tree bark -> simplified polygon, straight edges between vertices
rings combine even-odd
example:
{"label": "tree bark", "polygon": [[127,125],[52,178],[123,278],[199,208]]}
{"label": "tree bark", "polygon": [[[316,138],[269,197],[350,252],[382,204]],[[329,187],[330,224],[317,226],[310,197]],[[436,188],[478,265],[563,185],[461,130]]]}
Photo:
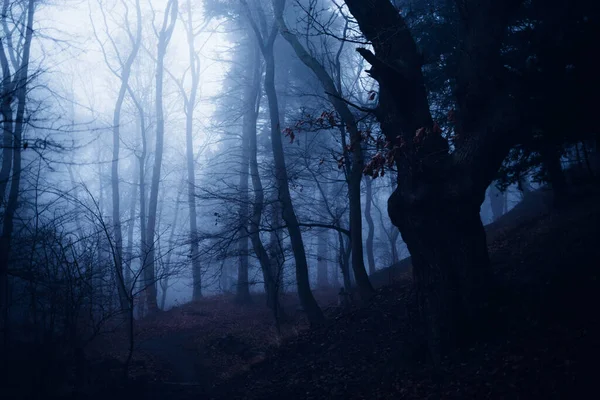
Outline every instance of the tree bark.
{"label": "tree bark", "polygon": [[160,182],[164,143],[164,132],[165,126],[163,104],[163,88],[164,60],[167,48],[170,41],[177,18],[178,0],[169,0],[165,10],[164,18],[161,30],[158,34],[156,82],[156,143],[154,157],[155,157],[150,192],[146,240],[146,262],[144,266],[144,275],[146,290],[146,299],[149,313],[153,313],[158,311],[155,265],[155,234],[158,200],[158,195]]}
{"label": "tree bark", "polygon": [[365,181],[366,187],[365,204],[365,217],[367,222],[368,228],[368,233],[366,242],[366,246],[367,256],[369,268],[369,274],[375,273],[376,269],[375,265],[373,244],[374,240],[374,224],[373,219],[371,213],[371,206],[373,201],[372,190],[372,180],[369,176]]}

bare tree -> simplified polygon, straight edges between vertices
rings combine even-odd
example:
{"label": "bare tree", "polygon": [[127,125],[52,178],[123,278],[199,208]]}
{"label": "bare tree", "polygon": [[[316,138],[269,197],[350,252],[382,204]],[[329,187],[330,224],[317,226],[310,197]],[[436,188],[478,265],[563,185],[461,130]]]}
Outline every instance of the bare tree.
{"label": "bare tree", "polygon": [[148,309],[151,313],[158,311],[155,266],[155,240],[159,186],[161,179],[161,171],[163,155],[165,122],[164,121],[163,98],[163,90],[164,62],[167,48],[171,39],[177,18],[178,8],[178,0],[169,0],[166,6],[163,21],[160,31],[156,32],[158,40],[156,62],[157,62],[156,75],[156,141],[152,179],[150,191],[150,196],[146,237],[146,241],[144,244],[144,252],[145,258],[143,268],[147,294],[146,298]]}
{"label": "bare tree", "polygon": [[188,92],[183,85],[184,79],[177,81],[178,86],[184,101],[184,108],[186,119],[186,162],[188,181],[188,199],[190,234],[190,254],[192,266],[193,287],[192,300],[199,300],[202,296],[202,282],[198,238],[197,216],[195,187],[196,183],[194,168],[194,151],[193,140],[194,114],[197,104],[197,98],[200,79],[200,69],[201,65],[199,55],[195,46],[195,41],[197,37],[203,30],[203,28],[195,28],[194,23],[191,0],[186,0],[186,15],[183,21],[188,44],[189,67],[190,81],[191,85]]}
{"label": "bare tree", "polygon": [[[240,156],[240,170],[239,193],[240,193],[239,212],[240,226],[242,227],[241,234],[238,240],[239,263],[236,290],[236,300],[241,303],[247,303],[251,300],[249,288],[248,274],[249,258],[248,259],[249,246],[248,237],[246,233],[248,229],[249,199],[249,191],[250,141],[251,129],[245,126],[242,130],[242,142]],[[254,104],[252,97],[252,92],[245,101],[248,102],[250,107],[254,108]],[[245,120],[253,117],[250,115],[244,115]],[[247,124],[252,123],[251,121],[243,121]]]}
{"label": "bare tree", "polygon": [[[105,34],[113,50],[118,63],[118,67],[113,67],[104,44],[96,32],[93,18],[90,9],[90,19],[94,32],[95,37],[101,48],[106,65],[115,76],[119,79],[120,83],[113,114],[113,150],[111,166],[112,212],[112,220],[115,239],[115,268],[118,274],[123,274],[123,243],[120,212],[119,175],[120,146],[121,138],[120,132],[121,122],[121,114],[126,95],[128,90],[132,67],[135,61],[141,45],[142,37],[142,23],[140,1],[136,0],[135,6],[136,10],[136,26],[135,33],[131,31],[129,21],[124,21],[125,30],[131,45],[129,53],[124,57],[115,40],[110,33],[104,8],[101,2],[97,2],[103,17]],[[119,287],[119,295],[123,309],[129,305],[123,288]],[[127,12],[124,17],[129,17]]]}
{"label": "bare tree", "polygon": [[341,126],[347,128],[350,133],[350,144],[349,148],[352,155],[351,165],[346,166],[350,169],[348,183],[350,206],[350,225],[352,252],[352,265],[357,284],[362,296],[368,298],[373,292],[364,264],[362,233],[362,217],[360,185],[364,167],[363,152],[361,144],[361,134],[354,116],[342,96],[341,89],[341,84],[336,85],[332,77],[318,60],[308,52],[296,36],[288,29],[283,16],[285,5],[285,0],[273,0],[273,5],[276,20],[282,35],[292,47],[301,61],[312,70],[322,85],[329,100],[341,118]]}
{"label": "bare tree", "polygon": [[264,86],[268,101],[271,126],[271,141],[275,165],[275,172],[279,197],[282,208],[282,216],[286,224],[289,234],[296,264],[296,278],[300,300],[311,324],[318,324],[324,319],[323,314],[316,301],[311,291],[310,286],[307,260],[302,235],[297,217],[295,213],[290,192],[281,134],[281,127],[279,121],[279,109],[275,83],[275,60],[273,46],[278,33],[278,28],[276,22],[269,28],[267,24],[266,17],[260,4],[256,3],[256,11],[258,22],[252,17],[252,11],[245,0],[241,0],[246,10],[249,22],[256,36],[259,47],[266,63],[265,81]]}
{"label": "bare tree", "polygon": [[[0,46],[0,57],[3,80],[3,88],[9,88],[9,92],[2,92],[2,111],[4,135],[4,141],[10,135],[12,139],[9,148],[12,152],[12,158],[4,148],[4,157],[11,157],[12,163],[12,170],[4,171],[4,164],[0,178],[7,180],[10,176],[10,189],[7,203],[4,211],[0,244],[0,328],[3,332],[5,344],[8,336],[8,268],[15,214],[18,208],[22,165],[21,162],[22,136],[26,122],[25,114],[26,110],[27,88],[31,72],[29,68],[31,45],[33,34],[34,16],[36,5],[36,0],[29,0],[24,15],[26,15],[26,24],[24,28],[24,34],[21,59],[18,69],[14,72],[14,81],[9,87],[6,78],[10,79],[9,67],[4,47]],[[14,95],[17,103],[14,118],[14,125],[7,121],[12,121],[13,113],[10,106]],[[0,204],[2,204],[4,193],[0,193]],[[8,1],[4,1],[4,11]],[[7,129],[11,129],[10,134]]]}
{"label": "bare tree", "polygon": [[262,94],[261,85],[262,68],[259,48],[255,40],[249,39],[253,42],[252,51],[252,67],[248,69],[247,82],[244,94],[243,136],[247,143],[248,161],[254,196],[252,203],[252,211],[248,223],[248,234],[255,254],[259,261],[263,275],[264,284],[267,295],[267,305],[272,309],[277,329],[283,313],[279,298],[282,289],[281,280],[281,266],[277,263],[280,261],[276,252],[266,250],[260,236],[261,220],[264,209],[265,197],[263,185],[261,180],[258,162],[257,129],[257,122]]}

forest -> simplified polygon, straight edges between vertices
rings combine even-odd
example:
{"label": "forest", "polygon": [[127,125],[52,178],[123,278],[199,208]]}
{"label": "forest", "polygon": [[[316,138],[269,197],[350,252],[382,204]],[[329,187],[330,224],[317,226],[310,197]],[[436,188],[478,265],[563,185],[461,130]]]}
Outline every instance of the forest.
{"label": "forest", "polygon": [[600,131],[595,122],[600,81],[594,50],[600,33],[600,9],[594,0],[113,0],[0,0],[0,161],[0,398],[5,399],[308,399],[360,399],[579,398],[592,394],[600,345],[598,260],[600,256]]}

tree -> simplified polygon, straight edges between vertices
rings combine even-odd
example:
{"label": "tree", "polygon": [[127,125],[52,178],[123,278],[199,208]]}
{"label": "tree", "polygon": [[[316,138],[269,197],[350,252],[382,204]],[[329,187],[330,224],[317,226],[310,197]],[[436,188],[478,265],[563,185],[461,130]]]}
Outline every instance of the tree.
{"label": "tree", "polygon": [[[3,216],[0,246],[0,329],[2,329],[5,345],[8,338],[8,267],[14,224],[15,214],[19,205],[19,196],[22,170],[21,159],[21,151],[23,147],[22,136],[26,123],[25,117],[28,85],[30,78],[30,71],[29,67],[31,47],[34,29],[34,15],[36,7],[36,0],[29,0],[23,15],[26,16],[26,21],[20,63],[15,63],[14,80],[10,83],[11,73],[3,42],[0,40],[0,64],[2,68],[2,95],[1,100],[3,135],[3,164],[0,173],[0,184],[2,188],[0,200],[0,206],[4,201],[4,192],[8,180],[10,177],[10,189]],[[13,114],[11,106],[13,95],[16,100],[16,113]],[[9,1],[4,1],[2,19],[6,16],[5,12]],[[6,160],[8,160],[8,170],[4,169]],[[3,25],[7,23],[3,20]]]}
{"label": "tree", "polygon": [[[364,264],[362,233],[362,216],[360,186],[364,164],[361,142],[361,134],[354,116],[347,105],[343,100],[340,83],[336,84],[332,77],[318,60],[309,53],[294,34],[287,28],[283,15],[286,0],[273,0],[273,7],[275,11],[275,17],[282,36],[291,45],[299,59],[316,75],[322,85],[329,100],[340,117],[342,129],[346,128],[350,133],[350,143],[348,151],[352,153],[351,165],[346,166],[350,169],[348,183],[350,206],[350,224],[352,255],[352,264],[358,287],[363,297],[368,298],[373,292]],[[341,132],[345,140],[345,131]],[[341,73],[338,73],[338,80],[340,80]],[[338,57],[338,68],[339,66],[339,58],[340,50]]]}
{"label": "tree", "polygon": [[[126,57],[122,55],[114,39],[109,32],[109,28],[106,24],[106,18],[105,11],[101,3],[99,3],[103,18],[106,35],[112,47],[118,62],[118,67],[113,67],[109,59],[105,46],[96,33],[94,25],[94,20],[90,15],[90,19],[96,39],[100,45],[105,62],[110,71],[119,79],[120,84],[114,108],[112,125],[113,135],[113,148],[111,166],[112,212],[112,218],[115,241],[115,272],[123,278],[123,243],[120,210],[119,177],[120,143],[122,139],[120,134],[121,124],[121,114],[128,88],[132,68],[140,48],[142,39],[142,23],[140,2],[136,0],[136,29],[134,35],[129,26],[129,21],[125,21],[126,31],[131,47]],[[119,285],[119,296],[124,313],[129,305],[126,294],[127,290],[124,285]]]}
{"label": "tree", "polygon": [[199,252],[197,220],[196,201],[195,191],[196,183],[194,169],[194,153],[193,142],[194,112],[197,102],[197,96],[200,79],[200,60],[195,48],[195,38],[203,29],[194,29],[191,0],[187,0],[186,7],[187,15],[187,19],[184,23],[188,44],[189,68],[191,79],[191,87],[188,95],[183,85],[183,80],[179,82],[179,88],[184,100],[186,120],[186,161],[188,181],[188,200],[190,231],[190,254],[192,266],[193,286],[193,292],[192,296],[193,300],[197,300],[202,297],[202,282]]}
{"label": "tree", "polygon": [[372,181],[371,179],[366,179],[365,183],[366,189],[365,199],[366,203],[365,208],[365,216],[368,226],[368,233],[366,243],[367,256],[369,267],[369,274],[373,274],[376,270],[375,263],[373,247],[374,235],[374,224],[371,212],[371,205],[373,204]]}
{"label": "tree", "polygon": [[281,135],[281,126],[279,120],[279,109],[277,95],[275,87],[275,61],[273,46],[279,31],[276,22],[269,28],[266,21],[266,17],[261,5],[257,3],[258,24],[252,15],[252,11],[245,0],[241,0],[246,12],[248,20],[256,37],[260,49],[266,64],[264,87],[268,102],[271,125],[271,140],[273,155],[275,163],[275,172],[279,197],[282,209],[282,216],[287,226],[296,264],[296,278],[300,300],[311,324],[318,324],[324,319],[323,314],[311,292],[308,273],[308,267],[302,235],[297,217],[295,213],[289,188],[289,181],[287,172]]}
{"label": "tree", "polygon": [[[246,96],[245,101],[247,109],[244,115],[244,119],[242,131],[242,141],[241,152],[239,189],[240,193],[239,212],[240,225],[242,229],[238,242],[239,260],[236,290],[236,298],[239,303],[247,303],[251,300],[249,288],[248,274],[249,258],[248,224],[249,222],[249,176],[251,144],[250,143],[252,134],[256,135],[256,120],[253,116],[255,111],[256,95],[251,84],[249,89],[245,91]],[[258,68],[254,59],[254,68],[250,69],[251,73]],[[253,123],[254,129],[249,126]]]}
{"label": "tree", "polygon": [[156,63],[157,63],[156,76],[156,140],[152,178],[150,192],[146,238],[146,243],[144,243],[144,253],[145,257],[143,269],[147,294],[146,299],[148,306],[148,310],[152,313],[158,311],[155,265],[155,240],[159,186],[161,178],[161,172],[164,142],[164,132],[165,128],[163,104],[163,88],[164,62],[167,48],[171,39],[177,18],[178,8],[178,0],[169,0],[166,6],[163,20],[160,31],[156,32],[158,37]]}
{"label": "tree", "polygon": [[421,315],[426,322],[428,343],[435,362],[439,362],[441,354],[469,336],[468,328],[477,308],[483,303],[489,278],[489,263],[485,234],[479,215],[479,208],[484,198],[486,189],[492,181],[513,143],[519,118],[517,103],[510,98],[500,50],[509,20],[520,1],[463,1],[456,3],[463,23],[460,27],[461,43],[455,94],[457,110],[454,116],[457,135],[452,152],[438,125],[432,118],[422,72],[423,58],[401,13],[387,0],[362,1],[358,0],[344,0],[375,52],[360,47],[359,52],[371,66],[369,73],[379,84],[379,102],[375,114],[388,141],[396,146],[393,160],[398,170],[398,186],[388,201],[388,212],[392,221],[399,229],[411,253]]}

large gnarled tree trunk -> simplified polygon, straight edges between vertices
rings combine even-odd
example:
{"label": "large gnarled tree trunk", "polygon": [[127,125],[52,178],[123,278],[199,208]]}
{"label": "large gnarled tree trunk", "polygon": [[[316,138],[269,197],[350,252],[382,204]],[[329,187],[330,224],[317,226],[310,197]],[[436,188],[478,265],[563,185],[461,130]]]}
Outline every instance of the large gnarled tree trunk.
{"label": "large gnarled tree trunk", "polygon": [[366,38],[372,42],[375,54],[365,48],[358,51],[373,66],[369,72],[380,85],[379,103],[375,113],[388,140],[397,145],[395,160],[398,171],[398,186],[388,201],[388,212],[392,221],[399,229],[412,257],[420,310],[427,329],[427,337],[433,360],[437,363],[445,350],[456,345],[464,338],[475,308],[483,302],[489,268],[485,234],[479,215],[479,210],[486,191],[512,144],[516,113],[514,101],[508,102],[502,79],[503,72],[500,60],[500,49],[509,14],[520,1],[470,0],[460,1],[457,5],[463,21],[459,74],[456,78],[457,126],[456,148],[450,153],[447,143],[431,116],[422,71],[422,57],[404,20],[389,0],[345,0]]}

